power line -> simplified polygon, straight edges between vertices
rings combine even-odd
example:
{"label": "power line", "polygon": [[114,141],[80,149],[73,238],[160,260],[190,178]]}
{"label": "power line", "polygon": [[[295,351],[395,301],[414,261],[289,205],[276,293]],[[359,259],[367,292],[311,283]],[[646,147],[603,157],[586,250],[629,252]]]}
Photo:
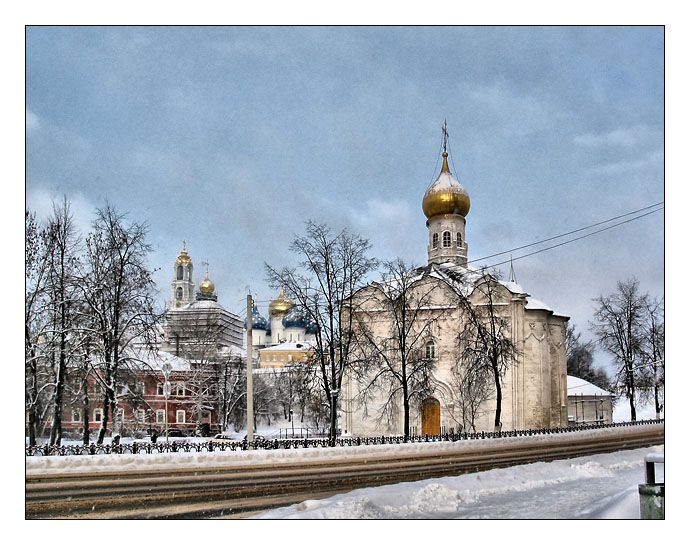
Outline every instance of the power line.
{"label": "power line", "polygon": [[[532,243],[501,252],[468,261],[468,263],[471,263],[510,253],[519,250],[541,244],[579,232],[626,217],[664,204],[664,201],[630,212],[595,223],[588,226],[577,229]],[[634,218],[628,221],[631,221],[638,218]],[[657,209],[649,213],[658,211]],[[577,238],[572,240],[579,240]],[[647,214],[642,215],[640,218]],[[618,225],[627,222],[623,222]],[[663,207],[659,209],[660,211]]]}
{"label": "power line", "polygon": [[[662,207],[633,218],[603,228],[581,236],[533,252],[514,258],[513,261],[534,255],[554,248],[562,246],[607,230],[642,218],[646,216],[650,215],[663,209]],[[510,262],[510,259],[487,266],[487,268],[493,268]]]}

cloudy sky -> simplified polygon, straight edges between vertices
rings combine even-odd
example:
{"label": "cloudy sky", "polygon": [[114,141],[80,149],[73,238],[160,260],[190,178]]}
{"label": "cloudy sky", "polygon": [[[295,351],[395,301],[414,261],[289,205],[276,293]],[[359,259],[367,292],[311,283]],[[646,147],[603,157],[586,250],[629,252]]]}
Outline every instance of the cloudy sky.
{"label": "cloudy sky", "polygon": [[[442,123],[448,120],[452,170],[470,194],[472,205],[466,221],[470,260],[529,244],[664,201],[664,31],[662,27],[280,27],[28,27],[26,37],[26,206],[45,217],[54,199],[68,196],[79,225],[87,231],[94,209],[108,201],[132,220],[148,222],[161,304],[171,297],[172,264],[184,240],[194,261],[197,286],[206,260],[223,306],[243,316],[248,288],[262,302],[276,295],[265,282],[264,262],[276,266],[294,263],[287,246],[310,218],[338,229],[345,226],[371,240],[375,256],[425,264],[427,235],[420,200],[438,170]],[[595,297],[614,291],[617,280],[638,277],[642,290],[660,298],[664,292],[664,211],[561,247],[519,259],[539,247],[512,252],[517,280],[528,292],[569,317],[586,336]],[[495,264],[505,256],[474,263]]]}

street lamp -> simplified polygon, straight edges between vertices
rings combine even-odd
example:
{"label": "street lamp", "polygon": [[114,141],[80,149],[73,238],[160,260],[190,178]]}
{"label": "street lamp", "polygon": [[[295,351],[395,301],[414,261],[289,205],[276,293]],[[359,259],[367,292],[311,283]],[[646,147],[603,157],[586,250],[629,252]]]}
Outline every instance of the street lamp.
{"label": "street lamp", "polygon": [[294,431],[294,424],[293,411],[291,408],[289,412],[290,416],[290,420],[292,425],[292,438],[294,439],[295,436]]}
{"label": "street lamp", "polygon": [[168,419],[168,399],[170,395],[171,391],[171,386],[169,380],[170,373],[172,369],[170,363],[166,362],[162,365],[162,371],[164,376],[164,380],[163,391],[165,399],[165,417],[164,415],[165,426],[166,442],[170,441],[169,440]]}

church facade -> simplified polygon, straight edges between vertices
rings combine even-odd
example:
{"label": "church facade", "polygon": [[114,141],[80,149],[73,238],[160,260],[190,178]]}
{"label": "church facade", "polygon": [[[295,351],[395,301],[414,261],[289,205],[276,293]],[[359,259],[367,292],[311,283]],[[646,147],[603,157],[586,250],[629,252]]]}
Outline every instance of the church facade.
{"label": "church facade", "polygon": [[[494,275],[469,267],[467,257],[466,218],[470,208],[469,194],[449,170],[444,130],[443,163],[438,177],[427,189],[422,202],[428,232],[427,265],[407,273],[410,299],[415,299],[422,307],[416,309],[417,326],[410,325],[409,338],[416,345],[407,347],[426,366],[425,389],[410,393],[410,433],[415,434],[435,434],[453,431],[493,431],[497,397],[495,388],[490,388],[479,404],[471,407],[471,419],[468,419],[468,401],[461,393],[459,378],[462,374],[461,343],[469,313],[489,307],[506,328],[502,333],[515,351],[501,378],[501,403],[500,426],[503,430],[566,426],[568,414],[565,332],[568,319],[533,297],[514,281],[502,281]],[[339,426],[343,433],[360,436],[404,433],[402,393],[392,394],[391,384],[399,389],[400,383],[394,380],[385,388],[372,387],[372,377],[381,369],[371,369],[365,374],[349,371],[344,378]],[[368,285],[354,294],[346,310],[354,314],[354,323],[366,329],[370,344],[384,345],[394,336],[391,331],[400,329],[390,305],[386,304],[387,290],[396,289],[389,281],[382,280]],[[400,374],[401,369],[392,369],[389,374]]]}

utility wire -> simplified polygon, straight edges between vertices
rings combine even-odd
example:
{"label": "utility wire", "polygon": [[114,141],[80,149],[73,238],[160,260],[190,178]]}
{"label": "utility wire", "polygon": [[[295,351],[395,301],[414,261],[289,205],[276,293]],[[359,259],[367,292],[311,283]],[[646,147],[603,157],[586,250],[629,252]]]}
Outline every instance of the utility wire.
{"label": "utility wire", "polygon": [[[633,218],[617,223],[578,237],[529,253],[512,259],[513,261],[534,255],[554,248],[562,246],[593,235],[624,224],[640,219],[663,209],[662,207],[661,209],[654,210]],[[493,268],[510,262],[510,259],[487,266],[487,268]]]}
{"label": "utility wire", "polygon": [[[577,229],[532,243],[501,252],[468,261],[468,263],[471,263],[488,259],[540,244],[596,227],[643,211],[664,204],[664,201],[624,214]],[[651,213],[663,209],[663,207],[638,217],[643,217]],[[630,221],[639,218],[632,218]],[[623,222],[616,225],[619,225],[627,222]],[[577,238],[572,240],[579,240]]]}

